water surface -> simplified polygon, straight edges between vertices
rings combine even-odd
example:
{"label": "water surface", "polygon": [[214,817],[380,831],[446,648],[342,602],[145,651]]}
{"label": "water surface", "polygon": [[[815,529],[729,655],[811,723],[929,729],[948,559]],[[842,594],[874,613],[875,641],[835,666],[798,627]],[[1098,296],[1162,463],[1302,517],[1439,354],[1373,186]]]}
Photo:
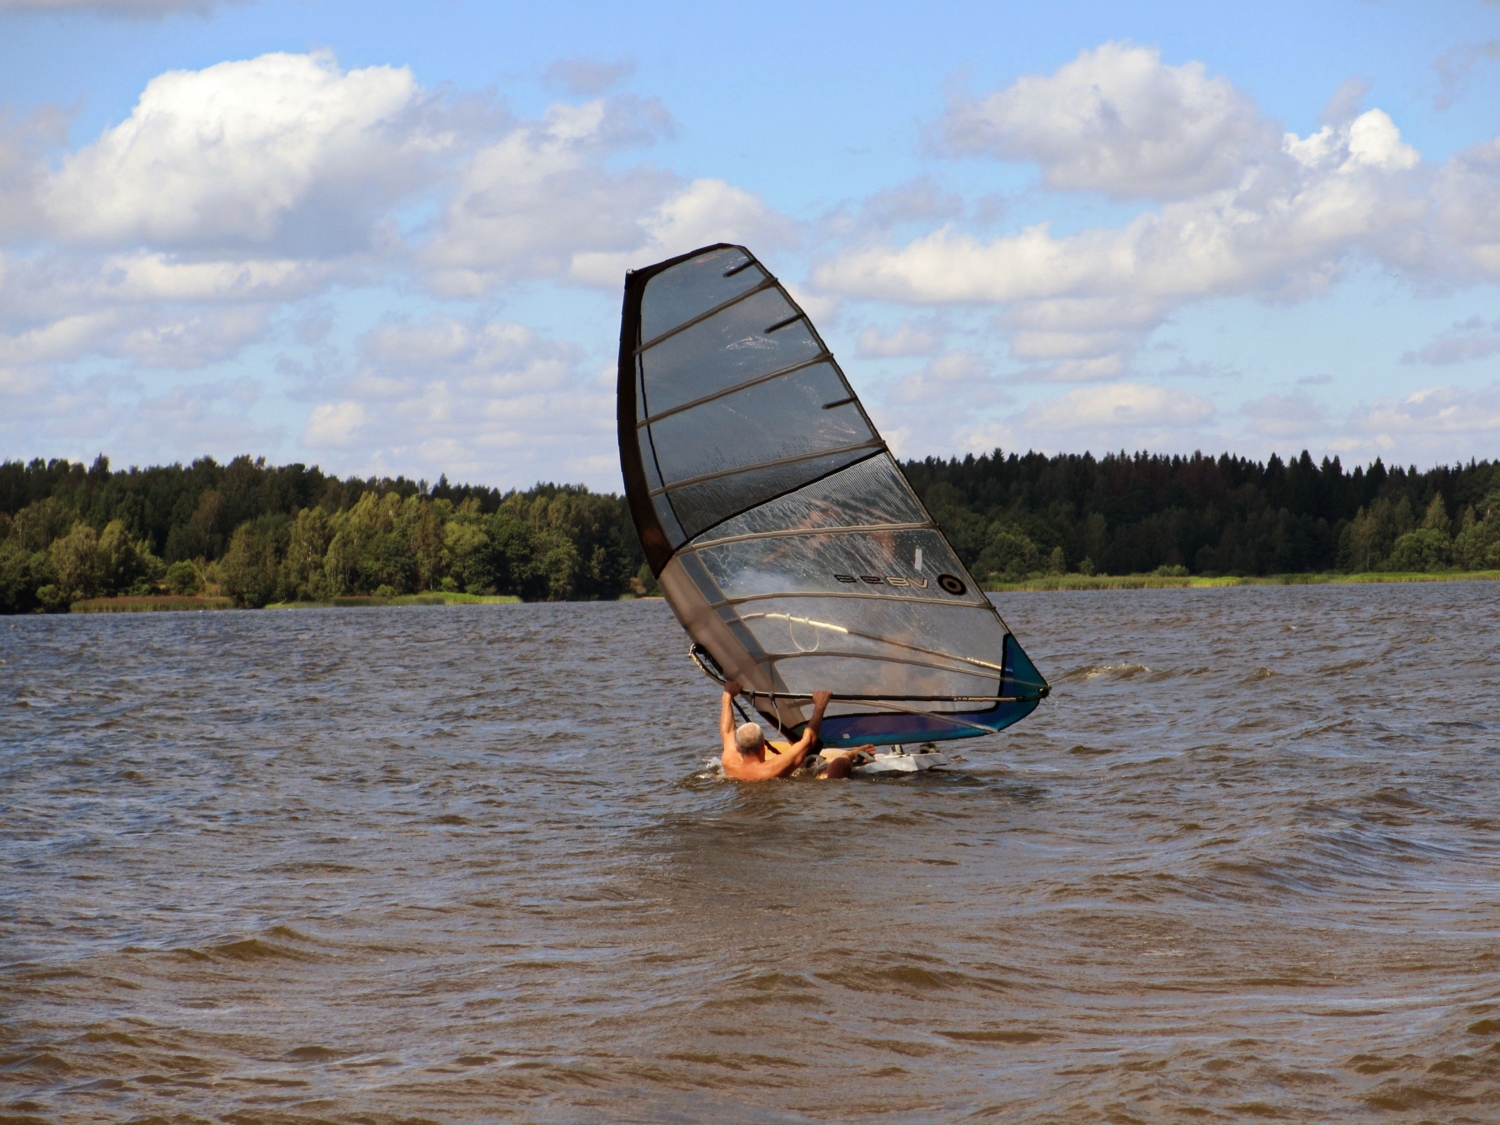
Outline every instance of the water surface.
{"label": "water surface", "polygon": [[685,659],[686,640],[662,602],[23,618],[0,620],[0,1111],[7,1122],[952,1121],[1500,1121],[1500,716],[1495,585],[1433,585],[1005,594],[1001,608],[1055,688],[1051,700],[1007,735],[958,744],[962,760],[948,776],[744,787],[714,777],[716,691]]}

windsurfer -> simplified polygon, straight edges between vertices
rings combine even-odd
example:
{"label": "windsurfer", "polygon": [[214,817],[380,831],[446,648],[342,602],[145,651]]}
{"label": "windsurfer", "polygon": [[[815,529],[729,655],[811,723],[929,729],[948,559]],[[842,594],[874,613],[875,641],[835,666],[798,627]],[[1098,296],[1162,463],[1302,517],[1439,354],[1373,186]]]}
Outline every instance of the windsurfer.
{"label": "windsurfer", "polygon": [[[762,781],[787,776],[796,771],[817,743],[824,712],[831,698],[829,691],[814,691],[813,696],[813,712],[800,739],[784,750],[768,752],[763,730],[751,721],[736,728],[732,707],[734,698],[743,690],[737,681],[725,683],[720,722],[723,747],[721,759],[726,776],[740,781]],[[821,779],[849,778],[855,756],[862,750],[873,750],[872,746],[821,752],[826,762],[816,775]]]}

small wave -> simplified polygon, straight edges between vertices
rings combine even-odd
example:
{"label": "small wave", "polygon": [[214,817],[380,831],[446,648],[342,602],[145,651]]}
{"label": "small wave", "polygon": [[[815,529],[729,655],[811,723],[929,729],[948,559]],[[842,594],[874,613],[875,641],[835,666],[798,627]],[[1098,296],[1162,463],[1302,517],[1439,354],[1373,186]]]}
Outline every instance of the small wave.
{"label": "small wave", "polygon": [[1040,1032],[1024,1030],[944,1031],[939,1029],[938,1034],[948,1039],[958,1042],[1000,1046],[1009,1045],[1022,1045],[1040,1042],[1056,1041],[1058,1036]]}
{"label": "small wave", "polygon": [[1081,666],[1069,671],[1061,677],[1059,682],[1087,681],[1104,676],[1127,678],[1153,671],[1148,666],[1138,663],[1123,662],[1109,665],[1094,664]]}
{"label": "small wave", "polygon": [[[277,926],[268,931],[267,936],[281,939],[276,941],[253,937],[224,942],[208,947],[208,956],[244,962],[252,962],[278,960],[311,961],[319,959],[316,954],[291,947],[285,944],[288,939],[306,941],[304,937],[287,927]],[[190,950],[189,954],[196,954],[197,950]]]}
{"label": "small wave", "polygon": [[314,1062],[325,1061],[342,1057],[348,1053],[317,1045],[311,1045],[293,1049],[285,1053],[282,1057],[290,1061],[305,1062]]}

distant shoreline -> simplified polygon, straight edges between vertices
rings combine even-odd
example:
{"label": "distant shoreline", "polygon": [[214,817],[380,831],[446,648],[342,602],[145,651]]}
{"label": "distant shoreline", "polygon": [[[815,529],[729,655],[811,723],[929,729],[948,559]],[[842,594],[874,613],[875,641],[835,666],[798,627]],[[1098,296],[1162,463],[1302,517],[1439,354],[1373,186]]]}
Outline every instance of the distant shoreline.
{"label": "distant shoreline", "polygon": [[[1345,584],[1359,585],[1426,582],[1500,581],[1500,570],[1438,572],[1371,572],[1351,574],[1288,574],[1257,577],[1210,577],[1147,574],[1118,576],[1066,574],[1037,578],[1015,583],[992,583],[983,585],[985,593],[1004,593],[1162,589],[1194,589],[1234,587]],[[272,603],[265,609],[278,610],[415,606],[521,604],[523,599],[513,595],[475,595],[443,591],[390,597],[350,596],[319,601]],[[72,604],[71,613],[194,612],[226,610],[236,608],[229,597],[161,596],[123,596],[87,599]],[[659,596],[626,595],[617,600],[660,600]]]}
{"label": "distant shoreline", "polygon": [[[349,596],[317,601],[273,603],[263,608],[271,609],[363,608],[395,606],[423,606],[521,603],[522,599],[514,595],[478,595],[444,592],[428,592],[419,594],[387,597],[372,596]],[[236,609],[232,599],[225,597],[208,597],[162,595],[158,596],[127,596],[85,599],[71,604],[70,613],[160,612],[165,611],[194,612]]]}
{"label": "distant shoreline", "polygon": [[1286,574],[1257,577],[1212,577],[1145,574],[1123,576],[1064,574],[1008,583],[991,583],[984,586],[985,592],[1053,592],[1057,591],[1180,588],[1203,588],[1340,584],[1371,584],[1500,580],[1500,570],[1425,572],[1369,572],[1349,574],[1326,573]]}

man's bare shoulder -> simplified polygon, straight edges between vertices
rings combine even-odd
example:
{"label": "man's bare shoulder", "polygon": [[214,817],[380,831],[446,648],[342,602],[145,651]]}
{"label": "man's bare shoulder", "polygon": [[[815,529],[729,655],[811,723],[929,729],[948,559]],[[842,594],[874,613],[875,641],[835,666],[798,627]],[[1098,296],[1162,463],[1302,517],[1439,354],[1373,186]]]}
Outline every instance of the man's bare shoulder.
{"label": "man's bare shoulder", "polygon": [[784,762],[778,757],[769,757],[763,761],[745,757],[736,752],[727,751],[720,757],[725,775],[735,780],[754,782],[773,779],[782,776]]}

